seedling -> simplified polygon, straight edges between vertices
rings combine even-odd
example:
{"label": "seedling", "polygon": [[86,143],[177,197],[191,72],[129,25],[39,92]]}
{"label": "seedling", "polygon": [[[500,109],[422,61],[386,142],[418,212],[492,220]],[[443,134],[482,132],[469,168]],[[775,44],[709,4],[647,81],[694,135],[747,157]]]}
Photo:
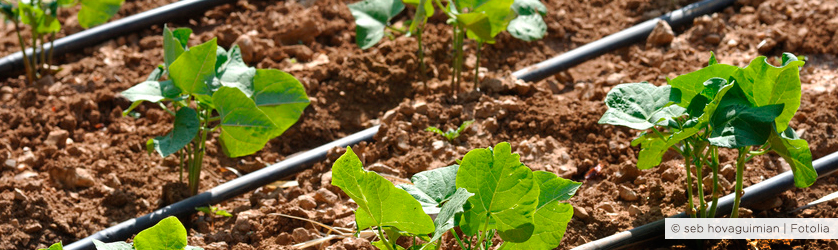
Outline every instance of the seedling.
{"label": "seedling", "polygon": [[[153,226],[142,231],[135,236],[133,243],[119,242],[105,243],[95,239],[92,240],[97,250],[132,250],[136,249],[147,250],[203,250],[203,248],[187,245],[187,232],[185,228],[176,217],[170,216],[165,218]],[[63,246],[61,242],[57,242],[46,249],[38,249],[41,250],[63,250]]]}
{"label": "seedling", "polygon": [[[419,173],[412,178],[413,185],[403,184],[396,186],[374,172],[364,170],[361,161],[350,147],[333,165],[332,185],[339,187],[359,205],[355,213],[358,230],[370,228],[376,230],[380,240],[372,243],[377,248],[390,250],[405,249],[394,243],[401,237],[412,237],[414,242],[410,249],[439,248],[439,240],[447,232],[451,232],[462,249],[491,249],[493,235],[499,235],[504,242],[501,246],[516,249],[550,249],[558,246],[573,212],[571,204],[559,202],[570,199],[581,184],[561,178],[552,173],[531,170],[519,161],[519,155],[511,153],[511,146],[505,142],[489,148],[472,150],[463,157],[461,164]],[[455,230],[457,226],[465,237],[461,239]],[[426,213],[436,213],[436,218],[432,220]],[[423,243],[416,243],[419,238]]]}
{"label": "seedling", "polygon": [[198,211],[203,212],[208,215],[212,215],[226,217],[230,217],[234,216],[227,211],[218,207],[213,206],[209,206],[207,207],[200,207],[194,208]]}
{"label": "seedling", "polygon": [[474,121],[475,120],[470,120],[462,123],[456,130],[452,129],[449,130],[445,132],[436,127],[431,126],[427,128],[426,129],[425,131],[433,132],[440,135],[444,136],[448,141],[452,141],[459,137]]}
{"label": "seedling", "polygon": [[[484,43],[495,44],[495,36],[506,29],[512,36],[525,41],[533,41],[542,38],[546,32],[546,25],[542,17],[546,12],[546,8],[539,0],[508,0],[462,1],[448,0],[447,5],[443,5],[441,0],[406,0],[402,3],[397,0],[365,0],[348,5],[356,23],[356,43],[363,49],[370,48],[384,37],[386,29],[417,36],[418,48],[418,55],[422,72],[425,72],[422,32],[429,16],[434,14],[434,2],[449,18],[447,22],[454,27],[452,48],[455,52],[453,57],[452,78],[453,91],[458,90],[462,72],[464,37],[477,41],[476,51],[477,59],[474,80],[477,87],[480,58],[480,48]],[[390,21],[404,9],[404,4],[410,4],[417,9],[407,32],[390,27]]]}
{"label": "seedling", "polygon": [[[605,101],[608,109],[598,123],[624,126],[645,131],[632,141],[633,146],[640,144],[641,148],[638,158],[638,169],[648,169],[659,165],[665,152],[672,148],[684,157],[688,203],[687,213],[693,217],[715,217],[720,190],[718,182],[719,162],[719,147],[737,149],[735,197],[731,218],[738,218],[738,209],[743,191],[743,177],[744,165],[754,157],[773,151],[785,159],[790,165],[794,175],[795,186],[803,188],[812,185],[818,176],[812,165],[812,156],[807,142],[796,135],[789,122],[800,106],[801,91],[799,68],[805,63],[792,54],[784,52],[780,68],[769,64],[764,56],[758,57],[744,68],[717,63],[715,56],[711,54],[709,65],[703,69],[668,80],[669,85],[658,87],[648,83],[630,83],[618,85],[607,94]],[[702,170],[705,163],[712,171],[713,186],[710,206],[705,200],[701,181],[704,176]],[[699,203],[697,210],[693,202],[693,184],[691,173],[694,167],[696,172],[696,185]]]}
{"label": "seedling", "polygon": [[164,64],[153,71],[145,81],[121,93],[133,103],[123,114],[127,114],[144,101],[154,102],[175,117],[173,130],[168,134],[150,139],[146,143],[149,153],[155,151],[164,157],[175,153],[181,161],[181,182],[184,167],[188,169],[189,177],[188,181],[191,195],[197,194],[203,157],[206,151],[206,142],[210,132],[219,131],[220,143],[225,154],[230,157],[238,157],[252,154],[263,148],[268,140],[280,135],[298,120],[309,101],[304,89],[298,80],[289,74],[275,69],[257,69],[248,66],[243,62],[240,49],[236,46],[227,51],[217,45],[215,39],[193,47],[187,47],[187,40],[192,31],[186,28],[171,30],[164,26]]}
{"label": "seedling", "polygon": [[63,250],[63,245],[61,241],[60,241],[56,243],[47,248],[41,248],[37,250]]}
{"label": "seedling", "polygon": [[[73,7],[80,4],[81,8],[77,17],[80,24],[84,29],[104,23],[118,11],[124,0],[56,0],[52,1],[42,0],[17,1],[5,0],[0,0],[0,8],[5,19],[13,23],[18,39],[18,43],[22,51],[27,81],[32,83],[44,76],[52,73],[51,69],[53,54],[53,47],[56,34],[61,30],[61,24],[57,18],[58,7]],[[31,46],[35,54],[28,56],[26,50],[27,45],[21,34],[21,23],[30,26]],[[50,49],[47,53],[44,47],[45,43],[50,43]]]}

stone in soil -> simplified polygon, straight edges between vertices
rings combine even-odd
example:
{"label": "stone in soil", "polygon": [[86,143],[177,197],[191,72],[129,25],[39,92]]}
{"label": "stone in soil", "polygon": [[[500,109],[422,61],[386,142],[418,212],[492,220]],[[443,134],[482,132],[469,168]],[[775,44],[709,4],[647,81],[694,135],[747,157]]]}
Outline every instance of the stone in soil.
{"label": "stone in soil", "polygon": [[49,169],[49,173],[52,180],[60,187],[67,189],[73,189],[79,187],[84,188],[88,187],[92,187],[96,182],[91,174],[86,169],[73,167],[65,167],[55,166]]}
{"label": "stone in soil", "polygon": [[633,201],[638,200],[638,196],[636,192],[623,185],[619,185],[619,193],[621,198],[626,201]]}
{"label": "stone in soil", "polygon": [[65,130],[60,129],[49,132],[47,139],[43,142],[43,143],[48,146],[55,146],[59,148],[63,148],[66,144],[66,142],[69,136],[69,132]]}
{"label": "stone in soil", "polygon": [[647,44],[655,46],[665,45],[671,43],[674,38],[675,37],[671,27],[667,22],[663,20],[659,20],[657,24],[653,30],[647,38]]}
{"label": "stone in soil", "polygon": [[320,188],[314,195],[314,199],[319,202],[322,203],[330,204],[334,204],[338,199],[337,195],[327,189],[323,188]]}

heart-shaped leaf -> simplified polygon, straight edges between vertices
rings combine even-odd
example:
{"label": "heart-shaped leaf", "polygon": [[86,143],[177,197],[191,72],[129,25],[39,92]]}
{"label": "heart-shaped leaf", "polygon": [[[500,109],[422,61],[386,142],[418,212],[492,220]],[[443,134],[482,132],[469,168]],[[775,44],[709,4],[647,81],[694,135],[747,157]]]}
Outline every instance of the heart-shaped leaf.
{"label": "heart-shaped leaf", "polygon": [[252,98],[258,108],[268,115],[277,128],[271,134],[272,138],[280,135],[298,120],[302,114],[303,110],[308,106],[310,102],[303,86],[296,78],[285,72],[274,69],[258,69],[255,74],[253,83],[254,91]]}
{"label": "heart-shaped leaf", "polygon": [[528,41],[534,41],[543,38],[546,33],[547,27],[541,15],[537,14],[530,15],[520,15],[511,21],[508,26],[507,30],[512,36],[521,40]]}
{"label": "heart-shaped leaf", "polygon": [[642,130],[650,128],[661,119],[665,117],[653,115],[664,107],[670,104],[672,99],[676,99],[680,92],[668,86],[657,87],[649,83],[644,82],[640,83],[621,84],[613,88],[607,95],[605,101],[608,108],[599,121],[600,124],[608,124],[625,126],[635,129]]}
{"label": "heart-shaped leaf", "polygon": [[[216,75],[215,68],[217,45],[217,41],[215,37],[214,39],[200,45],[195,46],[184,52],[169,66],[169,76],[177,87],[185,94],[205,96],[211,96],[212,94],[209,87]],[[202,100],[209,101],[207,97]]]}
{"label": "heart-shaped leaf", "polygon": [[565,232],[567,226],[573,214],[573,207],[568,203],[561,203],[561,201],[567,200],[574,195],[576,191],[581,185],[581,183],[561,178],[553,173],[542,171],[535,171],[534,176],[536,181],[539,185],[540,192],[538,205],[534,217],[534,229],[530,238],[526,241],[522,243],[505,243],[502,249],[520,249],[524,250],[539,249],[552,249],[558,247]]}
{"label": "heart-shaped leaf", "polygon": [[187,246],[186,230],[177,218],[170,215],[169,217],[165,218],[155,225],[138,233],[134,239],[134,247],[137,249],[172,250],[180,250]]}
{"label": "heart-shaped leaf", "polygon": [[237,44],[228,52],[226,64],[222,67],[218,77],[222,86],[234,87],[239,89],[249,97],[252,97],[254,91],[253,80],[256,73],[256,69],[247,65],[242,58],[241,51]]}
{"label": "heart-shaped leaf", "polygon": [[174,128],[167,134],[163,136],[159,136],[154,138],[152,143],[155,150],[157,152],[163,157],[171,155],[184,147],[195,138],[200,128],[200,123],[197,112],[193,108],[183,107],[176,114],[174,124]]}
{"label": "heart-shaped leaf", "polygon": [[277,128],[268,116],[257,107],[253,100],[249,99],[240,89],[229,87],[221,87],[212,95],[212,101],[216,106],[220,116],[220,140],[224,153],[230,157],[237,157],[252,154],[263,148],[269,139],[273,138],[272,135]]}
{"label": "heart-shaped leaf", "polygon": [[804,140],[799,138],[789,126],[782,134],[777,133],[773,131],[768,140],[771,149],[786,160],[789,164],[794,176],[795,186],[801,188],[809,187],[817,180],[818,174],[812,164],[812,155],[808,143]]}
{"label": "heart-shaped leaf", "polygon": [[390,20],[404,9],[403,3],[399,0],[363,0],[363,1],[347,5],[355,20],[356,26],[356,43],[363,49],[369,48],[376,44],[384,35],[384,28],[388,25]]}
{"label": "heart-shaped leaf", "polygon": [[81,9],[79,10],[78,17],[79,24],[84,28],[89,28],[106,22],[117,13],[124,1],[125,0],[81,0]]}

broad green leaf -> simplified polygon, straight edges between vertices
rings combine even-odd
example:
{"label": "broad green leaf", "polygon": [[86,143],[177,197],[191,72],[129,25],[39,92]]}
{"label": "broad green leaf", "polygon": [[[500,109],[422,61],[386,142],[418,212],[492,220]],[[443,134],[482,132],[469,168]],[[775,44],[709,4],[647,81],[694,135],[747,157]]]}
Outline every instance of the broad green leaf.
{"label": "broad green leaf", "polygon": [[456,180],[457,188],[464,188],[475,195],[468,199],[471,208],[464,212],[464,218],[467,223],[459,225],[465,234],[472,235],[482,229],[487,219],[489,224],[488,229],[497,229],[506,242],[521,242],[527,240],[523,237],[509,238],[507,232],[514,232],[521,229],[532,228],[532,217],[538,202],[538,196],[539,190],[534,181],[532,171],[519,161],[519,155],[511,153],[511,148],[508,142],[498,143],[494,148],[478,149],[471,150],[463,158]]}
{"label": "broad green leaf", "polygon": [[712,145],[723,147],[734,148],[764,144],[770,134],[774,120],[783,110],[783,104],[755,107],[750,103],[740,87],[739,82],[735,82],[729,91],[723,96],[721,101],[711,118],[711,124],[713,128],[709,140]]}
{"label": "broad green leaf", "polygon": [[531,237],[526,241],[522,243],[505,243],[501,249],[520,249],[524,250],[541,249],[552,249],[559,246],[573,213],[573,209],[570,204],[558,202],[570,199],[582,183],[580,183],[561,178],[552,173],[541,171],[535,171],[534,175],[540,190],[539,203],[534,216],[534,230]]}
{"label": "broad green leaf", "polygon": [[672,89],[669,85],[658,87],[646,82],[640,83],[630,83],[617,85],[606,95],[605,102],[608,108],[599,121],[600,124],[608,124],[625,126],[635,129],[642,130],[650,128],[663,117],[659,116],[653,116],[653,114],[659,111],[671,102]]}
{"label": "broad green leaf", "polygon": [[[163,38],[164,58],[164,63],[167,69],[168,69],[173,62],[184,52],[186,47],[182,44],[180,40],[174,36],[173,32],[164,24]],[[183,28],[179,28],[175,31],[185,29]]]}
{"label": "broad green leaf", "polygon": [[754,106],[759,107],[776,104],[784,104],[784,109],[781,115],[776,118],[776,129],[784,132],[789,122],[800,106],[801,90],[801,85],[799,77],[799,68],[805,63],[801,61],[787,59],[783,67],[776,67],[768,63],[765,57],[761,56],[754,59],[747,67],[736,72],[733,76],[740,85],[745,95]]}
{"label": "broad green leaf", "polygon": [[519,15],[508,24],[507,30],[512,36],[521,40],[528,41],[534,41],[543,38],[546,33],[547,27],[541,15],[535,14],[531,15]]}
{"label": "broad green leaf", "polygon": [[61,25],[56,17],[49,15],[43,15],[43,21],[40,22],[37,28],[37,32],[40,33],[44,34],[55,33],[59,32],[61,28]]}
{"label": "broad green leaf", "polygon": [[411,194],[424,207],[437,207],[452,196],[456,191],[456,175],[460,165],[450,165],[452,166],[425,171],[418,173],[411,178],[413,185],[401,184],[397,186]]}
{"label": "broad green leaf", "polygon": [[267,141],[273,138],[273,133],[277,128],[268,116],[257,107],[255,103],[237,88],[227,87],[221,87],[212,95],[212,100],[215,105],[220,116],[220,140],[224,153],[230,157],[236,157],[248,155],[257,152],[263,148]]}
{"label": "broad green leaf", "polygon": [[144,101],[157,102],[168,99],[176,99],[180,94],[180,90],[173,84],[171,80],[162,81],[153,81],[146,81],[138,84],[120,93],[132,102],[131,106],[123,112],[124,117],[126,115]]}
{"label": "broad green leaf", "polygon": [[132,250],[134,249],[132,245],[132,244],[120,241],[109,243],[105,243],[101,241],[94,239],[93,240],[94,245],[97,250]]}
{"label": "broad green leaf", "polygon": [[514,0],[513,5],[512,3],[511,8],[518,16],[529,15],[546,15],[547,9],[545,5],[538,0]]}
{"label": "broad green leaf", "polygon": [[310,102],[303,86],[296,78],[285,72],[274,69],[258,69],[253,79],[253,85],[254,91],[252,98],[259,109],[266,114],[277,128],[271,134],[271,138],[279,136],[299,119],[303,112]]}
{"label": "broad green leaf", "polygon": [[465,13],[456,15],[458,22],[466,28],[467,32],[467,36],[471,39],[479,41],[485,43],[494,39],[491,34],[492,29],[490,21],[488,16],[484,13]]}
{"label": "broad green leaf", "polygon": [[215,69],[217,73],[218,74],[222,73],[223,69],[223,67],[227,62],[229,58],[228,52],[222,47],[220,45],[218,48],[217,46],[216,57],[216,62]]}
{"label": "broad green leaf", "polygon": [[153,139],[154,150],[159,153],[162,157],[166,157],[176,152],[184,147],[195,138],[200,128],[200,123],[197,112],[193,108],[183,107],[176,114],[174,124],[174,128],[167,134],[163,136],[158,136]]}
{"label": "broad green leaf", "polygon": [[62,7],[70,7],[75,5],[76,3],[77,5],[77,0],[57,0],[58,5]]}
{"label": "broad green leaf", "polygon": [[394,249],[393,246],[387,246],[383,241],[379,240],[377,241],[371,242],[370,244],[379,249],[384,250],[392,249],[395,250],[405,250],[405,248],[397,244],[396,244]]}
{"label": "broad green leaf", "polygon": [[160,65],[152,71],[147,78],[146,81],[158,81],[164,74],[165,70],[162,65]]}
{"label": "broad green leaf", "polygon": [[812,155],[808,143],[804,140],[797,137],[789,126],[781,135],[774,130],[768,140],[772,150],[785,159],[790,166],[794,176],[795,186],[801,188],[809,187],[816,181],[818,174],[812,164]]}
{"label": "broad green leaf", "polygon": [[21,22],[25,24],[29,25],[33,27],[38,27],[41,22],[43,22],[44,12],[40,7],[41,6],[33,5],[22,1],[18,3],[18,7],[21,13]]}
{"label": "broad green leaf", "polygon": [[[405,0],[404,3],[417,7],[416,11],[414,14],[414,18],[410,25],[409,29],[409,33],[412,34],[422,32],[419,27],[422,27],[427,21],[429,17],[434,15],[434,9],[432,0]],[[418,6],[424,6],[424,8],[418,8]]]}
{"label": "broad green leaf", "polygon": [[738,67],[724,64],[714,64],[696,71],[682,75],[668,81],[672,88],[680,90],[681,94],[681,99],[679,105],[683,107],[688,107],[691,100],[705,89],[704,83],[708,80],[715,77],[723,79],[729,79],[734,72],[739,69]]}
{"label": "broad green leaf", "polygon": [[[63,250],[63,245],[61,241],[58,242],[53,244],[48,248],[42,248],[38,250]],[[95,239],[94,242],[96,241]]]}
{"label": "broad green leaf", "polygon": [[141,250],[145,249],[164,250],[180,250],[187,246],[187,233],[185,228],[176,217],[170,216],[165,218],[155,225],[138,233],[134,239],[134,247]]}
{"label": "broad green leaf", "polygon": [[[514,16],[511,6],[515,0],[480,0],[478,1],[464,1],[461,8],[466,8],[471,10],[471,13],[481,13],[485,15],[488,20],[489,24],[488,32],[482,29],[486,29],[482,24],[474,26],[476,28],[469,28],[467,25],[467,36],[472,39],[485,43],[493,44],[495,42],[494,37],[502,31],[507,30],[507,26]],[[488,33],[488,36],[483,35],[484,31]],[[478,28],[481,30],[472,30]],[[470,23],[474,21],[466,21]],[[460,19],[458,14],[458,19]]]}
{"label": "broad green leaf", "polygon": [[429,216],[424,213],[419,203],[407,192],[396,187],[390,182],[374,172],[364,170],[360,160],[349,146],[346,151],[334,164],[332,169],[333,173],[331,184],[340,188],[359,205],[355,212],[358,229],[362,230],[372,227],[394,227],[412,234],[428,234],[434,231],[434,225]]}
{"label": "broad green leaf", "polygon": [[241,51],[238,45],[234,45],[228,53],[226,65],[223,68],[218,77],[222,86],[234,87],[239,89],[249,97],[253,95],[254,90],[253,79],[256,73],[256,69],[247,65],[242,58]]}
{"label": "broad green leaf", "polygon": [[216,75],[215,68],[217,45],[217,38],[213,39],[201,45],[195,46],[184,52],[169,66],[169,77],[180,90],[185,94],[209,96],[212,94],[209,87]]}
{"label": "broad green leaf", "polygon": [[384,28],[388,25],[390,20],[404,9],[403,3],[399,0],[364,0],[360,2],[348,4],[349,9],[355,20],[356,26],[356,43],[363,49],[369,48],[376,44],[384,35]]}
{"label": "broad green leaf", "polygon": [[469,192],[463,188],[458,188],[449,198],[442,206],[437,216],[434,221],[435,230],[433,236],[430,241],[435,241],[441,238],[447,231],[456,226],[456,215],[464,212],[464,206],[474,194]]}
{"label": "broad green leaf", "polygon": [[177,39],[180,43],[180,45],[184,48],[188,48],[188,41],[190,37],[190,36],[193,32],[190,28],[182,27],[176,29],[172,31],[173,38]]}
{"label": "broad green leaf", "polygon": [[78,14],[78,20],[80,25],[84,28],[89,28],[106,22],[117,13],[124,1],[125,0],[81,0],[81,9]]}

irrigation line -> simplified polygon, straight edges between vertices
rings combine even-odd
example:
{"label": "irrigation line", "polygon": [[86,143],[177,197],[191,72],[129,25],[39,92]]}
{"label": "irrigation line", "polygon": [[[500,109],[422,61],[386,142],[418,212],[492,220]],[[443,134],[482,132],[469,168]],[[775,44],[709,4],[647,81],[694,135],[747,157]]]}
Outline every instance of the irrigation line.
{"label": "irrigation line", "polygon": [[309,164],[321,161],[326,158],[328,150],[337,147],[343,147],[353,145],[363,141],[372,141],[373,137],[378,131],[380,126],[376,125],[367,129],[294,156],[290,157],[285,160],[222,184],[205,192],[157,210],[144,216],[132,219],[101,231],[64,247],[69,250],[91,249],[95,248],[92,242],[93,238],[104,242],[123,241],[142,230],[152,226],[166,217],[187,214],[195,211],[196,207],[213,205],[240,195],[283,178],[291,176],[304,169]]}
{"label": "irrigation line", "polygon": [[[232,0],[184,0],[136,14],[79,32],[54,41],[54,45],[50,44],[44,44],[43,49],[48,52],[54,46],[54,51],[55,55],[61,55],[68,52],[78,51],[116,37],[149,28],[151,26],[157,24],[162,24],[169,21],[189,17],[184,13],[200,13],[220,4],[236,2]],[[21,51],[8,55],[0,59],[0,76],[8,76],[24,70],[23,54]],[[36,56],[31,47],[26,50],[28,57]]]}
{"label": "irrigation line", "polygon": [[[573,250],[616,249],[626,248],[664,237],[665,227],[665,219],[660,220],[625,231],[573,248]],[[741,200],[741,207],[746,207],[766,200],[795,187],[793,174],[790,170],[744,189],[744,194]],[[813,161],[813,165],[820,178],[827,176],[838,171],[838,151]],[[735,197],[733,193],[719,199],[716,215],[727,214],[731,211]],[[668,218],[688,218],[684,212]]]}
{"label": "irrigation line", "polygon": [[512,75],[517,78],[526,81],[539,81],[574,66],[582,63],[590,59],[604,54],[622,47],[630,45],[645,40],[657,24],[659,20],[664,20],[673,27],[691,23],[694,18],[704,15],[719,11],[737,1],[735,0],[705,0],[700,2],[694,3],[656,18],[641,23],[593,42],[587,44],[529,67],[513,72]]}

